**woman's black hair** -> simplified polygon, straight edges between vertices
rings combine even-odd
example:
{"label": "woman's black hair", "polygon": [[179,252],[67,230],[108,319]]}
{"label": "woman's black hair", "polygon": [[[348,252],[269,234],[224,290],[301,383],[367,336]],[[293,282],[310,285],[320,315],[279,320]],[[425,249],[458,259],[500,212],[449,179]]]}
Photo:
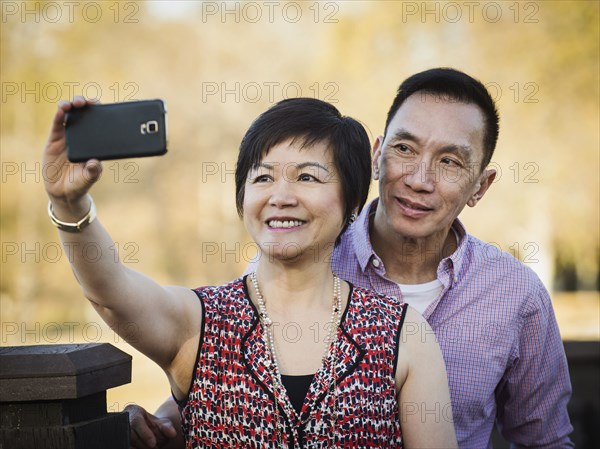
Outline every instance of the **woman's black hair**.
{"label": "woman's black hair", "polygon": [[371,159],[369,138],[362,124],[350,117],[342,116],[334,106],[321,100],[310,98],[292,98],[278,102],[258,117],[251,125],[241,141],[235,175],[236,189],[236,203],[238,214],[242,217],[246,181],[250,170],[257,168],[265,155],[275,146],[290,139],[301,148],[308,148],[317,143],[326,143],[331,150],[341,184],[346,222],[343,233],[349,223],[351,214],[356,210],[360,211],[367,200],[371,177]]}

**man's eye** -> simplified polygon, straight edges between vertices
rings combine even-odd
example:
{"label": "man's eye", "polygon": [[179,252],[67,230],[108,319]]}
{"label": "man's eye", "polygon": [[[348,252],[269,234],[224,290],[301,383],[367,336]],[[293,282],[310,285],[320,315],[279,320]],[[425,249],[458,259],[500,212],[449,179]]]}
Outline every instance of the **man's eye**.
{"label": "man's eye", "polygon": [[398,144],[394,145],[394,147],[398,152],[403,153],[407,153],[410,151],[410,147],[408,145],[400,143],[401,144]]}
{"label": "man's eye", "polygon": [[443,158],[441,161],[442,164],[455,167],[459,167],[460,165],[461,164],[457,161],[453,159],[449,158]]}

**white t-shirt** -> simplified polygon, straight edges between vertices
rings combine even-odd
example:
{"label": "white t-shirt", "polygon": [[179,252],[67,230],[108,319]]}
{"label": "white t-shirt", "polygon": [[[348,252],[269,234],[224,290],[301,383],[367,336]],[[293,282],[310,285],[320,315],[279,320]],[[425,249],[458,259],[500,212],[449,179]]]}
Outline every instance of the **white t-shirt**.
{"label": "white t-shirt", "polygon": [[[437,278],[436,280],[420,284],[398,284],[402,293],[403,300],[416,310],[422,315],[429,305],[436,299],[443,289],[443,284]],[[460,240],[459,235],[453,226],[452,229],[457,245],[459,244]]]}
{"label": "white t-shirt", "polygon": [[398,284],[401,290],[403,301],[407,303],[421,314],[423,314],[426,309],[437,297],[443,289],[443,283],[436,278],[435,280],[426,283],[418,284]]}

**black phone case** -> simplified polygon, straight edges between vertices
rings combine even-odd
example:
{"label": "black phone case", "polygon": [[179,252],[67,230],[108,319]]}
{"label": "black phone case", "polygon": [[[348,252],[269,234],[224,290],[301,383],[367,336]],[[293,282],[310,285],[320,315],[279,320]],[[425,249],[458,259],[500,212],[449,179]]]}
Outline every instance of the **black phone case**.
{"label": "black phone case", "polygon": [[81,108],[75,108],[68,112],[65,117],[67,156],[71,162],[83,162],[93,158],[103,160],[164,155],[167,151],[166,111],[163,101],[159,99],[96,105],[87,105]]}

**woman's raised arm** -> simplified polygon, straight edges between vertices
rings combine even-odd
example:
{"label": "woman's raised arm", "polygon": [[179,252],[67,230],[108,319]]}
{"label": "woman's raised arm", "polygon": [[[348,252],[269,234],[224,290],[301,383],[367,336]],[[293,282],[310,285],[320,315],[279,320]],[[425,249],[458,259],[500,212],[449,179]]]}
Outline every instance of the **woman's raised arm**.
{"label": "woman's raised arm", "polygon": [[[187,391],[185,374],[182,381],[181,373],[192,371],[200,327],[201,313],[199,301],[191,290],[186,288],[161,286],[146,276],[123,265],[115,253],[115,244],[98,219],[93,219],[93,202],[88,190],[101,178],[102,166],[99,160],[90,160],[84,163],[71,163],[67,160],[64,121],[66,112],[73,108],[86,106],[86,100],[78,96],[72,103],[61,101],[53,120],[49,138],[43,154],[45,188],[50,200],[50,212],[58,222],[62,242],[76,278],[83,290],[84,294],[106,323],[136,348],[156,362],[169,374],[173,374],[174,361],[178,363],[175,390]],[[77,230],[69,225],[80,221],[88,216]],[[122,223],[136,218],[123,215]]]}

